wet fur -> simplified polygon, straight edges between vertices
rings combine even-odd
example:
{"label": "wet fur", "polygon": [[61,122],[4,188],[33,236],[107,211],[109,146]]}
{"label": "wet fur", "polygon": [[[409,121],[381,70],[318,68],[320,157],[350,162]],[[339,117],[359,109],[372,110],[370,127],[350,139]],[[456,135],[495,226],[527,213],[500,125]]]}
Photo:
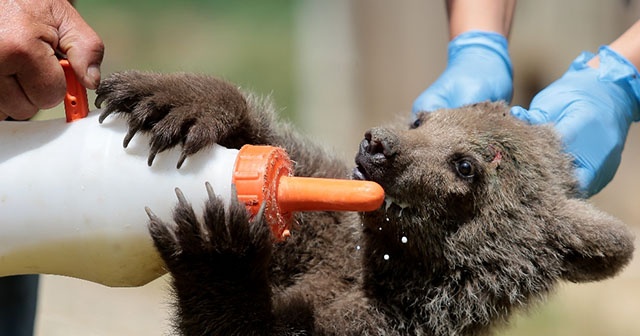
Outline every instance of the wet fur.
{"label": "wet fur", "polygon": [[126,118],[131,128],[124,145],[139,131],[151,135],[149,165],[159,152],[179,146],[184,153],[177,166],[189,164],[188,156],[214,143],[237,148],[247,143],[276,145],[285,148],[295,163],[295,176],[369,179],[382,184],[388,199],[381,209],[366,214],[321,212],[298,214],[296,231],[286,243],[274,243],[260,215],[250,220],[243,205],[234,202],[228,210],[212,193],[205,205],[203,219],[199,220],[186,196],[179,192],[173,222],[158,218],[150,211],[149,230],[172,276],[176,300],[176,328],[181,335],[484,335],[507,321],[514,311],[526,308],[545,297],[561,279],[576,282],[603,280],[618,273],[631,259],[634,239],[624,224],[578,198],[570,159],[560,151],[560,143],[549,126],[528,126],[510,116],[506,105],[486,103],[423,114],[413,125],[392,125],[368,130],[356,156],[357,168],[353,170],[276,118],[269,102],[216,78],[193,74],[158,74],[130,71],[114,74],[100,84],[96,105],[106,104],[101,121],[113,112]]}

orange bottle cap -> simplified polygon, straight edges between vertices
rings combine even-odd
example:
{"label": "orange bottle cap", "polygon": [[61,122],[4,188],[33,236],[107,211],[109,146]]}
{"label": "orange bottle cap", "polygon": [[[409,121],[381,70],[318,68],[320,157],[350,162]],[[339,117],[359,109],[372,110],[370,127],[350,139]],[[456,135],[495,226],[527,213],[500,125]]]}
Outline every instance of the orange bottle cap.
{"label": "orange bottle cap", "polygon": [[293,177],[293,165],[285,151],[279,147],[245,145],[241,149],[237,157],[232,181],[235,185],[239,199],[253,215],[257,214],[263,202],[267,202],[264,212],[265,218],[277,240],[284,240],[290,235],[289,228],[292,221],[292,213],[298,211],[372,211],[378,209],[384,201],[384,190],[376,182],[317,178]]}
{"label": "orange bottle cap", "polygon": [[245,145],[240,150],[237,156],[232,181],[236,188],[239,201],[244,204],[253,216],[258,213],[263,202],[266,202],[264,217],[271,228],[272,232],[277,240],[284,240],[289,234],[289,227],[292,220],[292,213],[282,213],[278,207],[276,196],[277,184],[281,176],[292,176],[292,164],[286,152],[280,148],[269,146],[261,146]]}

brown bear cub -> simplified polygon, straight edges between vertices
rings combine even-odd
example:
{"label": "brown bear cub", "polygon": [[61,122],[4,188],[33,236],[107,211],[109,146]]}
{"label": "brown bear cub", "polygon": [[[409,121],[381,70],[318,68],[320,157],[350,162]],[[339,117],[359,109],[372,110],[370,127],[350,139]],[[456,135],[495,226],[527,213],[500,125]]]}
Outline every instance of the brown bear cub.
{"label": "brown bear cub", "polygon": [[113,112],[128,118],[129,130],[125,144],[138,132],[150,134],[150,165],[158,152],[180,145],[183,154],[178,165],[188,164],[188,156],[213,143],[236,148],[246,144],[266,144],[284,147],[296,164],[295,175],[302,176],[363,179],[378,182],[386,192],[386,203],[377,211],[366,213],[298,213],[296,229],[285,243],[275,243],[260,216],[250,219],[243,205],[235,201],[227,210],[211,191],[201,220],[180,191],[172,223],[150,213],[150,233],[173,278],[176,306],[176,328],[185,335],[484,335],[507,321],[514,311],[530,306],[548,294],[560,280],[580,282],[601,280],[615,275],[631,260],[634,239],[623,223],[601,212],[578,197],[571,159],[561,151],[561,144],[550,126],[530,126],[512,117],[504,103],[485,103],[421,114],[411,125],[382,126],[367,131],[356,155],[356,169],[352,169],[275,118],[272,105],[221,80],[196,74],[157,74],[129,71],[112,75],[100,84],[96,105],[106,102],[101,121]]}

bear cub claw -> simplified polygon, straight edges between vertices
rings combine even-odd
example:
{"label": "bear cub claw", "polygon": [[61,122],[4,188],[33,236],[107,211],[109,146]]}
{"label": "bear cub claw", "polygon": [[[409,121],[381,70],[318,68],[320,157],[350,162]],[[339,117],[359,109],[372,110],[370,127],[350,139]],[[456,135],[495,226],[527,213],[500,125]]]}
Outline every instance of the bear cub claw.
{"label": "bear cub claw", "polygon": [[[205,75],[187,74],[173,74],[167,75],[134,71],[124,71],[110,76],[102,81],[96,91],[95,105],[99,108],[105,104],[99,119],[101,123],[110,115],[114,114],[127,118],[128,130],[122,144],[126,148],[135,135],[139,133],[147,134],[150,138],[149,147],[148,165],[151,166],[157,154],[180,145],[183,150],[176,166],[180,168],[186,159],[199,151],[216,143],[224,143],[230,130],[237,129],[238,125],[229,122],[229,116],[246,113],[246,101],[236,88],[225,82]],[[210,101],[219,102],[212,105]]]}
{"label": "bear cub claw", "polygon": [[244,205],[238,201],[234,189],[231,196],[232,202],[227,206],[223,200],[213,192],[211,185],[207,181],[206,186],[209,196],[205,203],[202,220],[198,218],[192,206],[178,187],[175,191],[178,201],[173,213],[173,219],[175,223],[169,223],[162,220],[148,208],[146,210],[150,220],[149,229],[155,245],[168,268],[174,274],[186,273],[191,274],[196,271],[200,271],[206,274],[216,270],[224,272],[221,268],[244,264],[249,268],[264,269],[270,255],[271,239],[269,227],[263,220],[264,204],[258,214],[251,218]]}

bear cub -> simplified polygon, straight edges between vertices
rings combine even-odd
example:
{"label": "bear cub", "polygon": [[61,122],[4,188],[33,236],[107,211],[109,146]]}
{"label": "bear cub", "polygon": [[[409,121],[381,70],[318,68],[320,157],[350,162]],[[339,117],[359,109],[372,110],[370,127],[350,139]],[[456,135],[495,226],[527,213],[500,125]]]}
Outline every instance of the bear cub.
{"label": "bear cub", "polygon": [[355,168],[332,157],[322,145],[311,142],[290,126],[278,120],[271,103],[220,79],[192,73],[162,74],[128,71],[111,75],[98,87],[96,105],[105,105],[100,121],[114,113],[127,119],[129,127],[124,146],[139,132],[150,135],[149,165],[162,151],[179,146],[183,152],[177,166],[188,165],[188,156],[213,143],[236,149],[245,144],[265,144],[283,147],[295,163],[294,175],[301,176],[373,180],[385,188],[385,204],[376,211],[364,213],[313,212],[296,214],[297,225],[287,242],[275,242],[260,215],[250,218],[243,204],[234,201],[227,209],[212,191],[199,216],[180,190],[172,222],[149,213],[149,231],[171,275],[175,299],[175,327],[182,335],[485,335],[506,323],[511,315],[540,301],[562,280],[574,282],[598,281],[614,276],[631,260],[634,237],[625,225],[579,198],[571,161],[550,126],[530,126],[512,117],[504,103],[485,103],[421,114],[411,125],[395,124],[367,130],[355,156]]}

